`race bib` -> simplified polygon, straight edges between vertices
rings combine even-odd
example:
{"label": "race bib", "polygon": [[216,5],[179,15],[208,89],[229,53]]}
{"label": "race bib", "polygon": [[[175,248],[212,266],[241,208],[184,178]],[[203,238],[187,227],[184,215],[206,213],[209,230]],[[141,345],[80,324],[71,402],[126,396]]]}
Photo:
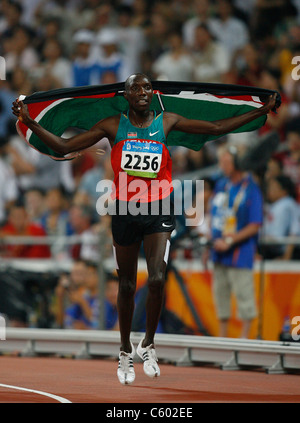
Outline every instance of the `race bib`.
{"label": "race bib", "polygon": [[149,142],[131,141],[126,141],[123,146],[122,151],[121,164],[121,168],[125,171],[130,175],[151,178],[156,178],[160,170],[162,159],[163,145],[161,144]]}

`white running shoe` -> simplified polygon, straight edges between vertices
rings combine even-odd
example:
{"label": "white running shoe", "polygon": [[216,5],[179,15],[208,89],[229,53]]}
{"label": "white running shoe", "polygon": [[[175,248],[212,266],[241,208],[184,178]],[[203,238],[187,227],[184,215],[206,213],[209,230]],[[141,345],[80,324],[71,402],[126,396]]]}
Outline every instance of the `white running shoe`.
{"label": "white running shoe", "polygon": [[160,371],[159,367],[157,363],[158,359],[157,358],[155,349],[153,344],[150,345],[144,348],[143,349],[142,344],[143,340],[141,340],[137,348],[137,353],[144,363],[143,365],[144,373],[148,376],[152,378],[160,376]]}
{"label": "white running shoe", "polygon": [[117,373],[120,383],[124,385],[133,383],[135,379],[135,373],[133,363],[133,358],[135,354],[135,350],[133,344],[131,343],[132,350],[131,353],[127,353],[123,351],[120,351],[119,356],[119,363]]}

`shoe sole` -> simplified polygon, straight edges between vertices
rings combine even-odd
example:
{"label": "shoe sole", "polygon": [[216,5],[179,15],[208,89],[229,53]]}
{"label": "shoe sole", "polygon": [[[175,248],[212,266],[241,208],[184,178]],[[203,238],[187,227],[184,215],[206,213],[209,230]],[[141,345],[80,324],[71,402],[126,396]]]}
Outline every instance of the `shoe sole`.
{"label": "shoe sole", "polygon": [[125,379],[125,381],[123,382],[121,381],[118,375],[117,374],[119,382],[123,385],[128,385],[132,384],[135,380],[135,378],[131,381],[129,381]]}
{"label": "shoe sole", "polygon": [[[135,382],[135,376],[133,380],[133,381],[130,382],[126,380],[123,383],[120,379],[118,375],[119,374],[117,374],[119,382],[123,385],[126,386],[124,385],[129,385],[133,384],[134,380]],[[132,343],[131,343],[133,355],[132,358],[133,360],[135,353],[136,355],[136,351]]]}

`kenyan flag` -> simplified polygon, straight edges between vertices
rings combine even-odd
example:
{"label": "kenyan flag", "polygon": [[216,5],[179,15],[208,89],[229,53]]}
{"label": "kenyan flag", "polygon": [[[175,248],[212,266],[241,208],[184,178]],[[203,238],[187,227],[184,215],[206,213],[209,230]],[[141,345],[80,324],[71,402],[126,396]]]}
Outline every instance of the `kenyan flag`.
{"label": "kenyan flag", "polygon": [[[47,130],[60,136],[69,128],[79,128],[85,130],[89,129],[100,120],[127,110],[128,104],[123,96],[124,88],[123,82],[118,84],[61,89],[35,93],[22,99],[27,104],[31,117]],[[274,91],[259,88],[235,85],[191,83],[164,81],[152,81],[154,93],[151,109],[162,110],[179,114],[188,118],[210,121],[218,120],[239,115],[251,110],[262,106],[267,99]],[[167,140],[169,146],[183,146],[198,151],[208,141],[215,140],[218,136],[198,134],[188,134],[173,130],[169,135]],[[28,128],[22,122],[18,121],[17,126],[18,131],[32,147],[56,160],[64,160],[74,158],[76,154],[65,157],[58,154],[48,147]],[[266,116],[262,116],[233,132],[246,132],[255,130],[263,126],[266,120]],[[280,96],[278,92],[276,108],[280,106]]]}

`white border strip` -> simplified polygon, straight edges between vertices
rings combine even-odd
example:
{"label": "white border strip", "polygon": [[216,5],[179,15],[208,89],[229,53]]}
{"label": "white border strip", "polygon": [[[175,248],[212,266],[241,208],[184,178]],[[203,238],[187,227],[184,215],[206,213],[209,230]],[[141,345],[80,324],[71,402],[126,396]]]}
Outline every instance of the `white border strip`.
{"label": "white border strip", "polygon": [[62,397],[48,393],[41,391],[29,389],[26,388],[9,385],[4,384],[0,384],[0,388],[1,387],[18,390],[29,392],[44,396],[49,397],[56,400],[61,403],[70,403],[72,402]]}
{"label": "white border strip", "polygon": [[[72,98],[64,98],[56,101],[55,101],[41,111],[39,115],[34,119],[37,122],[39,122],[44,116],[47,112],[61,103],[68,100],[72,100]],[[26,139],[28,139],[29,141],[31,134],[32,136],[32,130],[28,128],[27,132],[26,133]]]}
{"label": "white border strip", "polygon": [[167,97],[172,97],[185,99],[206,101],[218,103],[234,105],[246,105],[251,106],[255,108],[258,108],[262,106],[263,104],[264,103],[260,102],[259,98],[255,96],[252,96],[252,101],[247,101],[239,99],[233,99],[225,97],[223,97],[219,98],[211,94],[205,93],[194,94],[191,92],[182,92],[179,94],[173,94],[175,95],[167,94],[162,94],[162,96]]}

